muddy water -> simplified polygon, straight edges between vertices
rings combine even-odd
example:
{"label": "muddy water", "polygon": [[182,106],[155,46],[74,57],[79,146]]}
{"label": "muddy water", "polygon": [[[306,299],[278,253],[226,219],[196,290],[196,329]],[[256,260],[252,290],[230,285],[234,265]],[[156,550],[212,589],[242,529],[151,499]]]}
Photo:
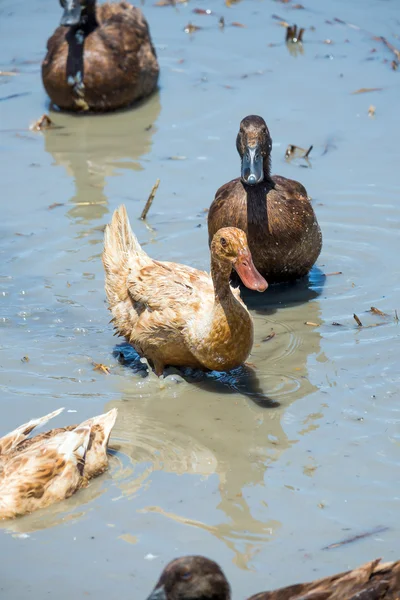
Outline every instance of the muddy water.
{"label": "muddy water", "polygon": [[[59,128],[41,135],[26,131],[29,124],[49,108],[39,77],[46,39],[61,16],[58,2],[4,0],[1,4],[1,70],[19,73],[0,77],[2,218],[0,225],[0,354],[1,432],[64,405],[66,410],[53,425],[76,422],[115,406],[119,408],[109,472],[71,500],[1,527],[0,597],[15,600],[30,598],[145,598],[164,564],[177,554],[200,553],[217,559],[226,570],[238,599],[259,590],[346,569],[373,557],[400,558],[398,518],[399,506],[399,328],[393,310],[400,308],[398,139],[397,135],[399,76],[390,66],[392,54],[369,34],[384,35],[397,46],[398,10],[396,0],[356,2],[304,0],[304,11],[267,0],[244,0],[228,8],[219,0],[212,7],[225,17],[226,28],[219,30],[216,17],[192,14],[192,8],[210,8],[201,0],[175,9],[144,5],[163,70],[158,93],[136,109],[110,116],[85,118],[51,113]],[[310,193],[323,231],[325,247],[308,282],[246,297],[255,319],[256,339],[249,366],[228,375],[171,374],[162,382],[148,375],[128,347],[115,343],[105,303],[101,262],[102,231],[116,205],[125,202],[137,235],[153,258],[183,261],[201,268],[208,268],[206,212],[217,187],[239,174],[234,140],[240,119],[250,112],[265,115],[273,137],[273,171],[302,181]],[[303,50],[284,46],[284,31],[272,14],[307,28]],[[146,225],[136,220],[157,177],[162,181]],[[284,161],[286,145],[314,146],[309,160]],[[323,550],[327,545],[381,527],[388,529],[337,549]],[[93,370],[92,361],[110,365],[110,376]],[[182,31],[189,21],[203,28],[191,36]],[[367,312],[373,305],[390,315],[384,318]],[[374,92],[352,95],[358,88],[383,88]],[[364,326],[358,329],[352,313],[358,314]],[[377,108],[374,119],[367,115],[371,104]],[[336,17],[362,29],[332,21]]]}

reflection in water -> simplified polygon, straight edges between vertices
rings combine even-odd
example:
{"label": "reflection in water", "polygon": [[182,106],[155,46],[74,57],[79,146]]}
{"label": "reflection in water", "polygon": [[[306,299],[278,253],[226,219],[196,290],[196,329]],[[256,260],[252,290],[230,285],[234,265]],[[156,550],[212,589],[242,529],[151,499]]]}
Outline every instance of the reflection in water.
{"label": "reflection in water", "polygon": [[[274,536],[280,527],[280,523],[268,514],[268,470],[296,440],[289,440],[282,423],[282,415],[291,403],[317,390],[308,377],[308,357],[312,355],[320,357],[320,335],[315,327],[307,326],[306,322],[319,322],[319,301],[315,301],[280,309],[278,321],[274,315],[255,315],[257,336],[251,358],[254,367],[253,376],[249,379],[249,369],[237,370],[233,373],[222,375],[197,373],[194,383],[187,383],[175,374],[160,382],[153,374],[143,380],[132,375],[137,384],[124,392],[122,401],[110,403],[107,407],[118,406],[119,416],[114,431],[123,453],[130,457],[135,468],[117,483],[124,496],[136,494],[140,485],[151,485],[150,474],[159,470],[176,475],[189,474],[206,477],[215,474],[219,477],[219,498],[214,507],[225,514],[225,519],[217,524],[187,517],[191,507],[183,505],[182,513],[171,513],[164,505],[146,507],[145,511],[156,512],[182,523],[208,531],[222,541],[234,552],[236,564],[245,569],[253,555]],[[262,486],[262,500],[256,503],[257,518],[247,500],[247,489]],[[318,427],[319,417],[312,418],[312,428]],[[265,342],[262,341],[272,330],[276,333]],[[142,469],[142,484],[137,477],[138,469]],[[267,398],[269,403],[260,402],[261,397]],[[266,518],[260,518],[260,511],[267,514]],[[303,428],[299,435],[307,433],[307,429]],[[214,393],[204,395],[205,390]]]}
{"label": "reflection in water", "polygon": [[104,192],[106,177],[115,175],[116,170],[121,169],[141,170],[140,158],[150,152],[153,134],[156,130],[155,125],[161,110],[159,94],[155,94],[132,109],[104,115],[75,115],[60,113],[54,114],[54,122],[62,128],[45,131],[45,148],[54,158],[57,165],[63,165],[75,181],[76,192],[70,202],[73,206],[68,213],[70,218],[85,223],[101,218],[108,212],[106,196]]}

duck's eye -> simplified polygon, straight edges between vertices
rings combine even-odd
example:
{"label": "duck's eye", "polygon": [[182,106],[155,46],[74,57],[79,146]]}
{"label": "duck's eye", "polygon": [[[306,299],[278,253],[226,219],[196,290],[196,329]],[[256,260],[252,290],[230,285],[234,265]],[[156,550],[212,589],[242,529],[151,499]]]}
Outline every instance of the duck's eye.
{"label": "duck's eye", "polygon": [[223,236],[222,238],[221,236],[220,241],[222,247],[226,247],[227,245],[227,241]]}
{"label": "duck's eye", "polygon": [[181,574],[181,578],[184,580],[188,580],[192,577],[192,573],[188,571],[189,572],[186,572]]}

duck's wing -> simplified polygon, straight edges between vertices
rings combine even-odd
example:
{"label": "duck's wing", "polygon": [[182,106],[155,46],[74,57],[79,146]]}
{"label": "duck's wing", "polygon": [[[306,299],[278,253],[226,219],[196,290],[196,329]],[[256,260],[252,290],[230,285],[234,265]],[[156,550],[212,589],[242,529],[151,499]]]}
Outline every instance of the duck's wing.
{"label": "duck's wing", "polygon": [[40,418],[33,419],[17,428],[11,432],[0,438],[0,459],[18,449],[19,445],[26,440],[28,436],[35,428],[45,424],[51,419],[60,414],[65,408],[61,408]]}
{"label": "duck's wing", "polygon": [[91,427],[89,426],[78,427],[72,431],[66,431],[44,441],[40,446],[34,445],[23,453],[19,453],[6,462],[0,474],[0,519],[12,518],[49,505],[72,495],[80,486],[83,480],[83,472],[87,448],[89,443]]}
{"label": "duck's wing", "polygon": [[279,192],[290,197],[294,198],[299,196],[303,198],[308,199],[308,195],[306,190],[304,186],[300,182],[286,178],[282,176],[277,175],[273,175],[272,179],[275,185],[275,189]]}
{"label": "duck's wing", "polygon": [[310,583],[298,584],[273,591],[265,592],[253,596],[248,600],[354,600],[364,598],[371,600],[398,600],[400,589],[400,561],[380,564],[380,558],[367,563],[353,570],[320,579]]}
{"label": "duck's wing", "polygon": [[128,278],[128,289],[131,300],[135,304],[144,306],[153,311],[160,311],[173,308],[173,306],[185,306],[193,302],[197,303],[200,295],[213,293],[213,287],[211,277],[206,273],[184,265],[168,262],[161,262],[153,260],[151,264],[144,267],[131,274]]}

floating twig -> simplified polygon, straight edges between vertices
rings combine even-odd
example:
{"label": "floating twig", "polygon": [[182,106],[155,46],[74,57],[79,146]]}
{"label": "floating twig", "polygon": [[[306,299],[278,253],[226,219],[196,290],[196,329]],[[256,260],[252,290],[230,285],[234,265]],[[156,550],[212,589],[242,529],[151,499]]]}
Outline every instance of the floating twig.
{"label": "floating twig", "polygon": [[400,61],[400,51],[388,41],[385,37],[381,36],[377,39],[380,39],[396,57],[397,61]]}
{"label": "floating twig", "polygon": [[383,88],[375,87],[373,88],[362,88],[350,93],[353,95],[372,92],[378,91],[382,91]]}
{"label": "floating twig", "polygon": [[317,323],[308,321],[304,323],[306,324],[305,325],[309,326],[313,326],[318,327],[319,325]]}
{"label": "floating twig", "polygon": [[370,309],[369,313],[370,312],[377,315],[384,317],[388,316],[387,313],[382,312],[382,311],[377,308],[373,306],[372,305]]}
{"label": "floating twig", "polygon": [[44,114],[40,117],[40,118],[31,125],[30,125],[29,129],[32,131],[40,131],[48,129],[55,128],[56,127],[53,122],[49,117],[48,115]]}
{"label": "floating twig", "polygon": [[349,544],[364,538],[384,532],[389,530],[389,527],[385,526],[381,526],[373,529],[364,533],[353,536],[332,544],[322,548],[322,550],[328,550],[340,547],[344,545]]}
{"label": "floating twig", "polygon": [[289,25],[287,28],[286,35],[286,42],[297,43],[301,43],[303,42],[303,38],[304,28],[298,29],[296,24],[292,26]]}
{"label": "floating twig", "polygon": [[149,210],[153,202],[155,195],[160,183],[160,179],[157,179],[151,191],[145,206],[141,214],[140,218],[141,220],[145,220],[147,216]]}
{"label": "floating twig", "polygon": [[271,331],[271,333],[260,341],[263,343],[267,342],[269,341],[275,337],[276,333],[273,331]]}
{"label": "floating twig", "polygon": [[353,317],[359,327],[362,327],[362,323],[358,316],[357,316],[354,312]]}
{"label": "floating twig", "polygon": [[110,368],[105,365],[101,363],[97,363],[93,362],[92,365],[93,363],[94,370],[96,370],[101,372],[105,374],[110,374]]}
{"label": "floating twig", "polygon": [[333,272],[325,274],[326,277],[331,276],[339,275],[343,274],[342,271],[335,271],[337,272]]}

